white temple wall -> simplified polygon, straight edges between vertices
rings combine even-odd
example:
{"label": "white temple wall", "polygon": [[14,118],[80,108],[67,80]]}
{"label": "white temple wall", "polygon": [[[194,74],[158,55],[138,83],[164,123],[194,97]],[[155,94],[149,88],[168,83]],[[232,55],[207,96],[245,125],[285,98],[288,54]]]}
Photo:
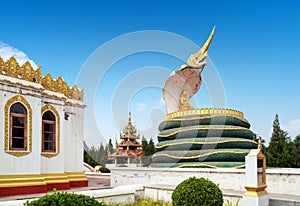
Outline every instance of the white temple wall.
{"label": "white temple wall", "polygon": [[78,172],[82,172],[83,152],[83,110],[85,110],[81,107],[75,106],[66,106],[66,111],[70,114],[68,119],[66,122],[64,131],[63,136],[64,134],[66,143],[65,145],[65,154],[66,156],[65,161],[65,170],[66,172],[73,171]]}
{"label": "white temple wall", "polygon": [[[183,181],[193,176],[199,178],[201,177],[209,179],[219,186],[220,190],[225,190],[246,191],[244,187],[246,182],[245,169],[221,168],[217,169],[205,168],[136,168],[116,167],[111,169],[111,175],[110,179],[112,188],[123,185],[143,184],[145,186],[161,185],[174,186],[174,188]],[[271,168],[266,170],[267,187],[266,189],[268,193],[299,196],[300,192],[300,168]]]}
{"label": "white temple wall", "polygon": [[64,112],[65,108],[64,103],[63,101],[56,100],[48,98],[43,98],[43,100],[42,107],[48,104],[50,104],[56,109],[59,114],[60,123],[60,135],[59,142],[60,146],[58,155],[50,158],[42,156],[41,157],[41,172],[42,174],[47,173],[64,173],[64,168],[65,160],[64,162],[65,154],[64,148],[65,142],[65,138],[61,135],[64,131],[63,127],[64,123]]}
{"label": "white temple wall", "polygon": [[74,119],[73,118],[73,123],[76,127],[74,128],[76,128],[74,136],[75,140],[75,149],[74,154],[75,152],[75,162],[74,167],[75,165],[74,171],[78,172],[82,172],[83,153],[83,108],[78,107],[74,109],[76,110],[76,115]]}
{"label": "white temple wall", "polygon": [[[0,175],[19,174],[34,174],[53,173],[76,172],[82,172],[83,152],[83,116],[84,108],[81,101],[81,106],[74,104],[76,106],[65,105],[64,99],[43,94],[35,84],[34,87],[21,86],[17,87],[12,84],[0,83],[0,107],[2,108],[0,111],[0,134],[2,138],[0,142]],[[32,151],[26,155],[18,157],[5,152],[4,137],[5,139],[5,110],[4,108],[8,100],[16,95],[20,95],[26,99],[32,110]],[[58,112],[60,119],[60,147],[58,155],[50,158],[41,155],[42,148],[42,121],[41,108],[48,104],[52,105]],[[68,120],[65,120],[65,112],[70,113]],[[72,105],[77,102],[72,100]]]}
{"label": "white temple wall", "polygon": [[[72,148],[74,148],[74,143],[72,140],[73,138],[71,120],[73,118],[72,115],[69,115],[68,120],[64,120],[64,124],[63,128],[64,128],[62,132],[61,133],[62,139],[63,137],[65,141],[64,150],[65,160],[64,158],[65,163],[64,165],[64,169],[66,172],[73,171],[73,167],[72,167],[74,163],[74,159],[72,153]],[[68,106],[67,107],[66,105],[65,110],[69,112],[70,110]]]}
{"label": "white temple wall", "polygon": [[1,89],[3,86],[4,85],[0,85],[0,119],[0,135],[1,139],[0,144],[0,175],[3,174],[7,173],[8,170],[6,164],[4,163],[8,161],[8,159],[4,151],[4,142],[3,140],[5,135],[4,128],[4,106],[6,102],[6,98],[4,97],[4,93]]}
{"label": "white temple wall", "polygon": [[[35,112],[37,107],[40,111],[41,104],[41,100],[37,91],[33,89],[32,90],[24,88],[22,89],[5,85],[1,85],[0,90],[1,101],[0,104],[1,108],[2,108],[0,112],[2,121],[0,125],[0,133],[2,137],[2,141],[0,143],[0,163],[1,167],[0,171],[0,175],[15,174],[19,174],[21,170],[23,174],[36,174],[40,173],[40,162],[41,154],[40,156],[41,146],[40,138],[41,134],[40,122],[41,120],[40,113]],[[5,138],[5,127],[4,129],[5,114],[4,107],[8,100],[17,95],[22,95],[29,103],[32,110],[32,152],[24,156],[18,157],[5,153],[4,143],[3,139]]]}
{"label": "white temple wall", "polygon": [[[0,196],[16,195],[34,193],[44,193],[55,188],[59,190],[63,190],[75,187],[82,187],[89,186],[86,177],[82,170],[83,156],[83,146],[82,142],[83,136],[82,120],[81,119],[83,110],[86,106],[83,101],[83,90],[78,89],[76,85],[70,88],[61,76],[54,80],[50,74],[42,76],[41,68],[34,70],[28,62],[20,66],[14,57],[4,62],[2,58],[0,57],[0,155]],[[16,111],[10,112],[10,106],[19,101],[26,109],[26,113],[23,107],[15,107]],[[43,114],[49,109],[55,117],[48,115],[43,124]],[[65,115],[70,112],[69,120],[65,120]]]}

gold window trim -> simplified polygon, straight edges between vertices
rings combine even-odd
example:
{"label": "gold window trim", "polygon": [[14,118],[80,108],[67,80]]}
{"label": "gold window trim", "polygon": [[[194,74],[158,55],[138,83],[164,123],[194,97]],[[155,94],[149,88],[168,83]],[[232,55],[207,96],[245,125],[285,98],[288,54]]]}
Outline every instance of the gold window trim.
{"label": "gold window trim", "polygon": [[52,153],[53,152],[41,152],[41,155],[45,157],[50,158],[57,156],[60,152],[60,117],[58,111],[50,104],[46,104],[46,105],[42,107],[41,112],[41,117],[46,111],[50,111],[55,115],[56,121],[56,152]]}
{"label": "gold window trim", "polygon": [[[4,149],[5,153],[18,157],[27,155],[31,153],[32,149],[32,110],[29,103],[24,97],[20,95],[16,95],[8,100],[5,105],[4,109],[5,113],[5,132],[4,145]],[[27,129],[28,134],[27,139],[27,151],[17,151],[9,150],[9,117],[10,113],[9,113],[11,105],[18,102],[19,102],[25,106],[28,112],[27,119],[28,124]]]}

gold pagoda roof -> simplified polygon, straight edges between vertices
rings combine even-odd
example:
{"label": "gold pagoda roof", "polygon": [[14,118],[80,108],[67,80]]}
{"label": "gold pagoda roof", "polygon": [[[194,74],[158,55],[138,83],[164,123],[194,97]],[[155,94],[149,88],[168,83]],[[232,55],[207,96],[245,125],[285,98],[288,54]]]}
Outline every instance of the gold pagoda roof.
{"label": "gold pagoda roof", "polygon": [[0,75],[3,75],[23,80],[35,83],[42,85],[44,89],[64,94],[67,98],[77,100],[83,101],[83,97],[84,93],[83,89],[80,90],[76,85],[69,87],[67,83],[63,79],[62,77],[58,77],[57,79],[53,79],[50,73],[48,73],[44,76],[42,76],[42,66],[38,67],[35,71],[29,61],[26,61],[21,67],[18,63],[14,56],[5,61],[0,57]]}
{"label": "gold pagoda roof", "polygon": [[137,132],[136,128],[132,123],[131,118],[131,114],[129,111],[128,118],[128,122],[126,126],[124,128],[122,133],[120,133],[120,139],[138,139],[140,138],[140,134],[137,134]]}

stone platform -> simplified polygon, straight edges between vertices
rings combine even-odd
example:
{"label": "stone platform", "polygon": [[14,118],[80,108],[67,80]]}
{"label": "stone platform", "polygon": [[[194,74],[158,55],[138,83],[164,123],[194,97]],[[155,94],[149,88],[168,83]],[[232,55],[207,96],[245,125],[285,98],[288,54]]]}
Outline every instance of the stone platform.
{"label": "stone platform", "polygon": [[[177,185],[186,179],[193,176],[207,178],[219,185],[221,190],[231,190],[245,192],[244,186],[246,182],[245,169],[241,169],[221,168],[217,169],[203,168],[138,168],[111,168],[111,186],[114,187],[122,185],[140,184],[147,185]],[[267,169],[267,192],[273,194],[300,196],[300,169],[290,168],[275,168],[273,169]]]}

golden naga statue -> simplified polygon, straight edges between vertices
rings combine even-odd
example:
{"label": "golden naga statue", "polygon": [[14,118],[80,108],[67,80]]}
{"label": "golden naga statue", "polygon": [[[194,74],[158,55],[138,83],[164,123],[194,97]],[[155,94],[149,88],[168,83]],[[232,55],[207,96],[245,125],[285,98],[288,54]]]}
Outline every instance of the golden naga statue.
{"label": "golden naga statue", "polygon": [[190,66],[198,68],[203,68],[206,64],[205,60],[208,54],[208,49],[212,40],[212,39],[214,35],[215,29],[216,27],[214,26],[212,31],[209,37],[205,43],[202,47],[197,53],[190,55],[190,56],[187,62],[189,66]]}
{"label": "golden naga statue", "polygon": [[210,35],[200,50],[194,54],[190,55],[187,61],[187,65],[184,65],[180,68],[171,73],[170,77],[166,81],[163,90],[163,94],[167,109],[167,113],[169,114],[176,111],[194,109],[189,105],[188,100],[195,95],[200,88],[202,80],[201,77],[201,73],[203,69],[206,64],[206,59],[208,55],[208,49],[212,40],[215,30],[215,25],[212,30]]}

